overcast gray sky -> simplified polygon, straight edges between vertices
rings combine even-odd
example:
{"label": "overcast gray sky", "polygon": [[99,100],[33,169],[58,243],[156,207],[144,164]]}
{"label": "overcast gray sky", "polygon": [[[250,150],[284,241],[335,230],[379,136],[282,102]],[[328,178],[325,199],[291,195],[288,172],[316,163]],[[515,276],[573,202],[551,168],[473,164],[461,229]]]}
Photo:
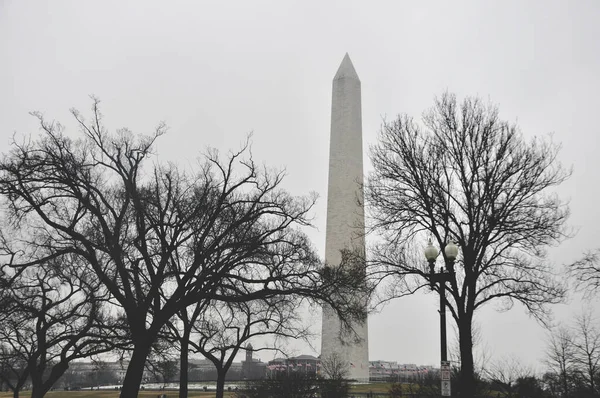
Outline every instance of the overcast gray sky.
{"label": "overcast gray sky", "polygon": [[[468,1],[440,2],[362,1],[34,1],[0,0],[0,152],[6,152],[12,133],[37,133],[38,127],[28,112],[36,109],[76,130],[67,110],[72,107],[88,112],[91,93],[99,97],[109,128],[130,127],[134,132],[147,133],[161,120],[170,125],[170,133],[158,143],[159,157],[191,166],[206,147],[237,148],[248,132],[254,131],[254,157],[271,166],[288,168],[287,187],[298,195],[316,190],[322,197],[315,211],[317,230],[310,233],[320,253],[324,253],[326,192],[332,79],[345,53],[349,52],[362,83],[364,149],[374,142],[382,117],[404,112],[417,117],[432,104],[432,98],[447,89],[460,95],[478,95],[498,103],[502,118],[518,122],[527,137],[553,132],[555,140],[563,143],[561,162],[574,168],[574,175],[559,192],[572,203],[570,225],[577,229],[577,236],[552,252],[556,266],[576,259],[584,250],[600,247],[600,214],[598,203],[599,138],[600,78],[600,1]],[[370,318],[370,359],[396,360],[405,363],[438,364],[439,358],[437,298],[431,294],[396,301]],[[519,306],[507,313],[497,313],[491,305],[476,317],[481,327],[481,345],[490,356],[514,355],[533,365],[543,359],[545,333]],[[581,303],[575,295],[568,306],[556,306],[556,320],[568,320],[572,311],[580,311]],[[309,347],[297,346],[299,351],[311,353]]]}

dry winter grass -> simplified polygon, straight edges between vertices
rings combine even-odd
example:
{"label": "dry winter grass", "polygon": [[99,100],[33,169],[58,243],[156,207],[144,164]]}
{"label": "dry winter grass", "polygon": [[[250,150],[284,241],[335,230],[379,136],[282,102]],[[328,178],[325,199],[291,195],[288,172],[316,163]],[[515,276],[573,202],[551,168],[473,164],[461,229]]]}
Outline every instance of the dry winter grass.
{"label": "dry winter grass", "polygon": [[[52,391],[45,395],[49,398],[119,398],[119,391]],[[385,383],[357,385],[352,387],[352,392],[367,392],[384,393],[389,390],[391,384]],[[166,394],[167,398],[174,398],[178,397],[177,391],[168,391],[147,390],[140,391],[139,398],[155,398],[160,394]],[[215,392],[189,391],[189,398],[215,398]],[[12,398],[13,394],[10,392],[0,392],[0,398]],[[27,390],[20,393],[20,398],[30,398],[30,394]],[[225,398],[233,398],[235,394],[225,392]]]}
{"label": "dry winter grass", "polygon": [[[119,398],[119,391],[53,391],[46,394],[46,398],[63,398],[61,397],[70,398]],[[138,396],[141,398],[156,398],[160,394],[165,394],[169,398],[174,398],[178,397],[177,391],[141,391]],[[215,398],[215,392],[190,391],[188,397],[191,398]],[[12,392],[0,392],[0,398],[12,398],[13,396]],[[30,398],[30,393],[26,391],[20,393],[19,398]],[[225,397],[233,397],[233,394],[229,395],[225,392]]]}

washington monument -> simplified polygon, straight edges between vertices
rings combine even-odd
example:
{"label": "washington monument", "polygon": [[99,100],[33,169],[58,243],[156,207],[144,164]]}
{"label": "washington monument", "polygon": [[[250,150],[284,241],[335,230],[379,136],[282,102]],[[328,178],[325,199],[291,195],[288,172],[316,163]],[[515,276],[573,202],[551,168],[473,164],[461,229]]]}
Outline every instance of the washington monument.
{"label": "washington monument", "polygon": [[[363,194],[361,186],[363,181],[361,95],[361,83],[348,54],[346,54],[333,80],[328,187],[325,262],[332,267],[341,263],[341,250],[345,249],[365,251]],[[368,382],[369,374],[368,349],[368,327],[366,323],[353,325],[360,338],[360,342],[340,334],[340,322],[336,314],[329,307],[323,307],[321,362],[335,356],[349,365],[349,378]]]}

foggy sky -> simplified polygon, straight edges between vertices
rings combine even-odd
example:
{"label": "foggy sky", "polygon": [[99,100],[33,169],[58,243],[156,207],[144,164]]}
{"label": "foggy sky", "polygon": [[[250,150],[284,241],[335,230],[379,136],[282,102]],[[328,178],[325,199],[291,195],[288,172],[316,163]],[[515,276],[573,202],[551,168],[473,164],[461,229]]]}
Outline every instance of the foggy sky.
{"label": "foggy sky", "polygon": [[[169,134],[158,142],[158,158],[193,167],[199,154],[210,146],[226,151],[237,147],[252,130],[254,159],[288,171],[285,186],[297,195],[317,191],[321,198],[314,212],[316,229],[310,234],[322,256],[324,252],[327,173],[332,79],[345,53],[349,53],[362,83],[364,148],[374,143],[383,117],[391,118],[402,111],[416,117],[433,104],[433,97],[447,90],[460,95],[478,95],[499,105],[501,118],[518,122],[526,138],[554,132],[554,140],[563,144],[560,161],[575,170],[572,177],[557,193],[569,200],[572,213],[569,224],[577,235],[551,252],[551,260],[558,267],[578,258],[586,250],[599,248],[598,172],[600,161],[597,150],[600,136],[596,117],[600,106],[600,24],[600,1],[465,1],[443,2],[273,1],[0,1],[0,152],[6,152],[13,134],[37,133],[38,125],[28,112],[36,110],[64,124],[73,135],[77,129],[68,111],[74,106],[85,114],[91,108],[90,93],[99,97],[107,126],[112,130],[126,126],[136,133],[148,133],[162,120],[170,126]],[[370,359],[396,360],[402,363],[437,364],[439,360],[437,297],[427,294],[395,301],[370,318]],[[481,311],[475,319],[481,330],[479,351],[492,358],[512,355],[534,365],[543,359],[546,334],[543,329],[518,306],[506,313],[497,313],[493,304]],[[557,321],[566,321],[583,307],[578,295],[573,295],[568,304],[554,307]],[[296,345],[297,353],[319,354],[303,344]]]}

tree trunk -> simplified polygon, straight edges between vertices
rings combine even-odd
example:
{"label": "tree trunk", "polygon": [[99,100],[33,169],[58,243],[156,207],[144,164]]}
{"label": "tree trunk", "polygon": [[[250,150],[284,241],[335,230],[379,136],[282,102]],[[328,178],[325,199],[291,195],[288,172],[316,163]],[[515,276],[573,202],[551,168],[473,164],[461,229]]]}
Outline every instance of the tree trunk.
{"label": "tree trunk", "polygon": [[588,365],[590,381],[590,386],[591,396],[593,396],[595,395],[594,370],[592,360],[593,359],[588,356]]}
{"label": "tree trunk", "polygon": [[43,386],[42,375],[39,374],[38,369],[34,368],[35,370],[32,372],[31,377],[31,383],[32,387],[31,398],[43,398],[45,394],[43,390]]}
{"label": "tree trunk", "polygon": [[474,366],[473,354],[472,331],[471,318],[465,316],[461,321],[459,327],[459,338],[461,361],[461,368],[459,381],[460,395],[461,397],[470,398],[474,397],[475,393]]}
{"label": "tree trunk", "polygon": [[17,388],[16,387],[13,391],[13,398],[19,398],[19,389]]}
{"label": "tree trunk", "polygon": [[[39,397],[44,397],[64,374],[68,368],[68,363],[62,361],[52,366],[46,380],[40,379],[41,383],[38,390]],[[33,398],[33,392],[31,397]]]}
{"label": "tree trunk", "polygon": [[188,344],[190,333],[186,330],[183,335],[180,344],[181,348],[180,357],[180,375],[179,398],[188,398],[188,373],[189,351],[189,344]]}
{"label": "tree trunk", "polygon": [[566,366],[565,369],[562,373],[562,378],[561,376],[563,387],[564,395],[566,398],[569,394],[569,389],[567,377]]}
{"label": "tree trunk", "polygon": [[32,385],[32,387],[31,398],[43,398],[45,394],[42,387],[34,385]]}
{"label": "tree trunk", "polygon": [[226,372],[222,369],[217,368],[217,377],[216,394],[216,398],[223,398],[224,396],[224,388]]}
{"label": "tree trunk", "polygon": [[146,335],[145,339],[135,344],[132,355],[123,383],[122,390],[120,396],[125,398],[136,398],[138,395],[143,376],[145,363],[149,354],[152,340]]}

